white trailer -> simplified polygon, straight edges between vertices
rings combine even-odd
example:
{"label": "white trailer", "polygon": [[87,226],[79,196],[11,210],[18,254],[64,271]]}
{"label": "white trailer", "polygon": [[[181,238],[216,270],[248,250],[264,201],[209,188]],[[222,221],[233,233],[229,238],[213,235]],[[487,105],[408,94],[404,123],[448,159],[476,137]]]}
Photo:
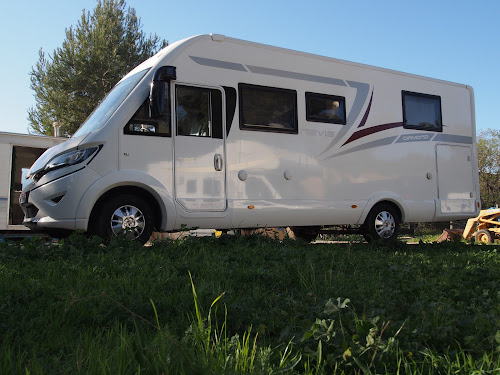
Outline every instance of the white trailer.
{"label": "white trailer", "polygon": [[343,224],[358,225],[367,238],[393,239],[401,222],[449,221],[477,216],[480,206],[475,134],[474,91],[468,86],[230,38],[219,35],[200,35],[173,43],[126,75],[74,135],[70,140],[49,150],[32,166],[29,176],[32,181],[21,198],[26,215],[25,224],[32,228],[49,229],[87,230],[106,237],[128,230],[140,241],[146,241],[153,230],[172,231],[185,227],[224,229],[291,226],[299,233],[322,226]]}
{"label": "white trailer", "polygon": [[23,169],[27,172],[31,166],[46,149],[56,145],[66,140],[65,138],[44,137],[32,135],[0,132],[0,233],[7,233],[11,231],[24,231],[28,229],[23,224],[24,215],[19,204],[19,197],[21,193],[23,180]]}

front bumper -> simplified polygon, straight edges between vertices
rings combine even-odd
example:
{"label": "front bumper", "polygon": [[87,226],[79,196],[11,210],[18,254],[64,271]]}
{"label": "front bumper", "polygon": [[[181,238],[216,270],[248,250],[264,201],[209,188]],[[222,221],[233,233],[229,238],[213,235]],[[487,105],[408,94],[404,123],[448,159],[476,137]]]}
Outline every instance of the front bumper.
{"label": "front bumper", "polygon": [[25,216],[23,224],[29,228],[36,231],[47,232],[45,229],[56,229],[73,230],[86,228],[88,218],[77,218],[76,213],[82,197],[86,191],[100,176],[90,168],[86,167],[41,184],[36,183],[28,185],[21,195],[20,200],[20,204]]}

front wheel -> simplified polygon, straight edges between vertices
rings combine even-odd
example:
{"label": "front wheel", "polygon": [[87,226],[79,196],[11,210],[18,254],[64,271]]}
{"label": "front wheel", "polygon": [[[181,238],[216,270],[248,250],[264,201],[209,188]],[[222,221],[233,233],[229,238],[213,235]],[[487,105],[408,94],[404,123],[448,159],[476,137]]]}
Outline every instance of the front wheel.
{"label": "front wheel", "polygon": [[143,244],[147,242],[151,236],[154,227],[153,218],[153,212],[150,205],[143,199],[138,196],[128,195],[119,195],[104,202],[96,217],[96,221],[93,226],[93,232],[104,239],[108,240],[114,236],[123,235],[132,240],[135,240]]}
{"label": "front wheel", "polygon": [[399,231],[400,221],[399,216],[396,210],[392,205],[385,203],[381,203],[374,206],[370,212],[361,228],[362,234],[367,242],[375,241],[379,240],[385,242],[389,242],[396,239]]}

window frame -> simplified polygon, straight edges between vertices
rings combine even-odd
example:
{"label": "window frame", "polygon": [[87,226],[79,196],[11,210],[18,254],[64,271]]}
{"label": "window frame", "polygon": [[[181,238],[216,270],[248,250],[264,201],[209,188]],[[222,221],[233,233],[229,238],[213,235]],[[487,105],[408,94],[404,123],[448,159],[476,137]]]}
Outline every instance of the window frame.
{"label": "window frame", "polygon": [[[224,128],[223,124],[224,120],[222,112],[223,110],[223,93],[219,88],[200,86],[185,84],[181,83],[182,84],[176,84],[174,90],[174,96],[175,106],[174,110],[175,132],[176,136],[201,138],[210,139],[224,139],[223,128]],[[192,89],[201,91],[204,90],[209,93],[208,106],[209,104],[210,124],[209,135],[205,136],[190,134],[179,134],[178,130],[178,96],[177,94],[178,90],[183,88]],[[216,92],[219,97],[214,97]]]}
{"label": "window frame", "polygon": [[[443,131],[442,108],[441,96],[437,95],[408,91],[402,90],[402,100],[403,122],[403,127],[406,129],[421,130],[426,131],[441,132]],[[406,97],[418,97],[432,99],[437,100],[439,107],[439,123],[440,121],[439,127],[433,126],[422,125],[408,124],[407,118],[406,101]]]}
{"label": "window frame", "polygon": [[[347,123],[346,104],[345,97],[337,95],[326,94],[311,92],[305,92],[306,120],[311,122],[330,123],[335,124],[346,125]],[[312,98],[326,99],[334,101],[338,101],[342,104],[343,108],[344,115],[342,120],[338,120],[333,118],[329,119],[330,118],[325,118],[313,117],[310,112],[309,99],[314,99]]]}
{"label": "window frame", "polygon": [[[238,83],[239,123],[239,128],[242,130],[279,133],[292,134],[298,134],[298,121],[297,90],[258,85],[243,83]],[[274,93],[285,93],[292,96],[293,112],[293,128],[280,128],[263,125],[247,124],[244,123],[243,105],[244,99],[244,89],[251,89]]]}

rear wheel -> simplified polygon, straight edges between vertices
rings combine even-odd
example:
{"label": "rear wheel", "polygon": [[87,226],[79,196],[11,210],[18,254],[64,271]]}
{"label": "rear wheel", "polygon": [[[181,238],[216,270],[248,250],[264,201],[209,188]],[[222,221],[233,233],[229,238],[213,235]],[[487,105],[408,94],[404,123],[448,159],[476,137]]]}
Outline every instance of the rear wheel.
{"label": "rear wheel", "polygon": [[476,242],[485,243],[493,243],[493,239],[490,232],[488,230],[484,230],[484,229],[476,232],[475,236],[475,240]]}
{"label": "rear wheel", "polygon": [[385,203],[381,203],[374,206],[370,212],[361,228],[362,234],[367,242],[375,241],[379,240],[385,242],[396,240],[399,231],[400,221],[399,216],[396,210],[392,205]]}
{"label": "rear wheel", "polygon": [[92,232],[107,240],[114,236],[123,235],[132,240],[135,240],[143,244],[147,242],[151,236],[154,225],[153,221],[154,217],[150,204],[143,199],[133,195],[124,194],[114,197],[103,203],[93,224],[93,228]]}

